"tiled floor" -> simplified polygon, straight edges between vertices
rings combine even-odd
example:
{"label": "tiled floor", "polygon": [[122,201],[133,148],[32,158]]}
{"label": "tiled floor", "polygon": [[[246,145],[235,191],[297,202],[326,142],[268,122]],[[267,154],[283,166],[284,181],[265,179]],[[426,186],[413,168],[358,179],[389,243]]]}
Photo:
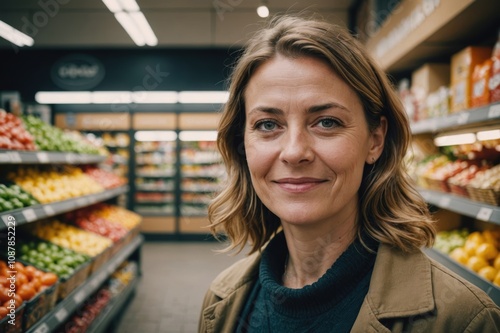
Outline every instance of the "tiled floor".
{"label": "tiled floor", "polygon": [[203,297],[210,283],[218,273],[235,261],[243,257],[245,252],[235,256],[213,252],[222,248],[224,244],[208,241],[206,242],[144,242],[142,249],[142,268],[143,274],[135,294],[125,308],[118,324],[114,325],[114,333],[192,333],[197,332],[198,322]]}

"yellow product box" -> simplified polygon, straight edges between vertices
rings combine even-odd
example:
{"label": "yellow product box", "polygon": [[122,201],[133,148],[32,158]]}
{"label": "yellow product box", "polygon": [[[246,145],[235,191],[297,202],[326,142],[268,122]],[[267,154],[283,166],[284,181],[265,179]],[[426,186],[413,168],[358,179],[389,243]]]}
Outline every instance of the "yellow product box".
{"label": "yellow product box", "polygon": [[451,112],[458,112],[466,109],[471,108],[472,92],[472,77],[475,66],[482,63],[491,57],[492,53],[492,47],[469,46],[452,56],[451,61]]}

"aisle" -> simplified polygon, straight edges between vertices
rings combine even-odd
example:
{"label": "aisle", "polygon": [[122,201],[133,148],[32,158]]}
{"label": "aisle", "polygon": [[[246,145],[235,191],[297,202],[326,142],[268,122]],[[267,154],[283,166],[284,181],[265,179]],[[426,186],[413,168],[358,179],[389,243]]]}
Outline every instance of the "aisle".
{"label": "aisle", "polygon": [[170,242],[166,243],[156,242],[145,242],[142,251],[142,265],[143,275],[135,295],[126,308],[117,327],[115,327],[114,333],[190,333],[197,332],[198,319],[204,294],[213,278],[223,269],[245,255],[243,253],[236,256],[215,253],[214,250],[222,248],[222,244],[214,242]]}

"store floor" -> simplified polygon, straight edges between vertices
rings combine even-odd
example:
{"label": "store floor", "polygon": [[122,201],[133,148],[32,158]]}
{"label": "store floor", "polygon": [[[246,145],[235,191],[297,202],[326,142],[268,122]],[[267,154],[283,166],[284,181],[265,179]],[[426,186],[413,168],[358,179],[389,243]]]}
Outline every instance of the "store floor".
{"label": "store floor", "polygon": [[126,306],[117,324],[113,325],[114,333],[190,333],[197,332],[198,322],[203,297],[210,283],[216,276],[222,270],[245,255],[241,253],[235,256],[227,254],[216,253],[215,250],[223,248],[224,244],[209,241],[205,242],[144,242],[142,249],[142,277],[134,295]]}

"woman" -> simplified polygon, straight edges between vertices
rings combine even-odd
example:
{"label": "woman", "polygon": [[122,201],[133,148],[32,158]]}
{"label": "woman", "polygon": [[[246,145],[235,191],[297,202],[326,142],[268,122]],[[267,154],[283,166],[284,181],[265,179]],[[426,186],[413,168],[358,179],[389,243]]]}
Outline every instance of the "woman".
{"label": "woman", "polygon": [[339,27],[322,22],[294,17],[282,17],[274,20],[250,41],[234,69],[231,79],[229,100],[225,106],[219,128],[218,145],[228,170],[228,185],[209,207],[213,233],[223,230],[229,237],[232,249],[251,244],[251,255],[230,267],[214,280],[205,298],[199,332],[499,332],[500,310],[483,292],[427,258],[419,249],[433,244],[435,232],[426,204],[409,182],[404,170],[403,161],[411,136],[405,113],[386,77],[355,39]]}

